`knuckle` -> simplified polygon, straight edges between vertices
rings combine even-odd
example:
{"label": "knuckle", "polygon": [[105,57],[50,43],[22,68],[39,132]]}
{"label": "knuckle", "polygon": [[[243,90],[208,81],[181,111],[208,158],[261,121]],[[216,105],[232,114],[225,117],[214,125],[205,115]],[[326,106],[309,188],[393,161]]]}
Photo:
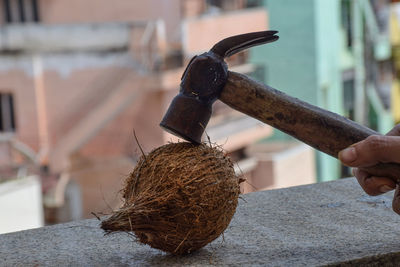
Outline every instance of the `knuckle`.
{"label": "knuckle", "polygon": [[361,187],[364,191],[367,194],[371,196],[375,196],[379,194],[376,189],[366,184],[366,181],[360,180],[358,180]]}
{"label": "knuckle", "polygon": [[363,187],[364,190],[366,194],[368,194],[370,196],[376,196],[382,194],[379,191],[374,188],[367,187]]}
{"label": "knuckle", "polygon": [[364,177],[357,177],[358,179],[358,181],[365,193],[371,196],[376,196],[382,193],[379,190],[379,185],[377,185],[375,181],[367,176],[362,176]]}
{"label": "knuckle", "polygon": [[373,136],[369,136],[365,141],[365,145],[369,148],[367,149],[371,151],[369,152],[374,152],[383,150],[384,149],[388,146],[388,142],[386,137],[385,136],[375,135],[371,135]]}

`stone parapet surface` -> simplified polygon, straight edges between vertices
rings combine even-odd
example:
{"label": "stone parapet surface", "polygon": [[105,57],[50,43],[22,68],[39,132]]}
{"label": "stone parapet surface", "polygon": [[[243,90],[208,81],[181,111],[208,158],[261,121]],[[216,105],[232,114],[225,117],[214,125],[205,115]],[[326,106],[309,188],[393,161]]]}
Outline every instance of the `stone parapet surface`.
{"label": "stone parapet surface", "polygon": [[395,266],[400,260],[400,216],[391,211],[391,200],[393,193],[372,197],[365,195],[353,177],[337,181],[252,193],[243,195],[234,218],[224,235],[202,249],[190,255],[177,257],[167,254],[135,242],[133,237],[125,233],[105,235],[99,227],[99,220],[93,219],[73,222],[13,233],[0,235],[0,266],[148,266],[152,265],[173,266],[211,266],[307,266],[344,265]]}

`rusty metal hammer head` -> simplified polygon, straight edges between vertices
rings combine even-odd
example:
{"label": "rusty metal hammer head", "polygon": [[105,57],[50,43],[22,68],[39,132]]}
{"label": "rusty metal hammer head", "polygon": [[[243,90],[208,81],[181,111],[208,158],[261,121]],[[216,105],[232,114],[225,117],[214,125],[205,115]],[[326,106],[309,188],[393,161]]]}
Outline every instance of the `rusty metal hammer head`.
{"label": "rusty metal hammer head", "polygon": [[181,81],[179,94],[173,99],[160,125],[162,128],[175,135],[193,143],[200,143],[202,135],[212,114],[212,105],[219,96],[228,79],[228,68],[223,59],[250,47],[276,41],[279,37],[275,35],[278,31],[262,31],[233,36],[225,39],[219,42],[208,52],[192,58],[182,76]]}

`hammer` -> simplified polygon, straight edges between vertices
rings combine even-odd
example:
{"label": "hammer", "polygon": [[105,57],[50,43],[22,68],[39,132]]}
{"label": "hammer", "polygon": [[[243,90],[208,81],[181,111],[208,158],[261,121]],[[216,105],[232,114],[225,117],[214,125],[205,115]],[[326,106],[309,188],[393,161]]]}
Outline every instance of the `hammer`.
{"label": "hammer", "polygon": [[[245,49],[255,46],[272,42],[278,40],[277,31],[262,31],[238,35],[224,39],[213,46],[209,52],[193,57],[182,75],[179,94],[173,99],[160,125],[165,130],[192,143],[199,144],[203,133],[212,114],[212,104],[218,99],[232,108],[272,126],[288,134],[318,150],[337,158],[339,151],[372,135],[380,135],[377,132],[337,114],[307,103],[268,86],[257,82],[244,75],[229,71],[224,59]],[[400,177],[400,164],[390,163],[381,163],[375,166],[362,168],[373,175],[380,177],[388,177],[397,182]]]}

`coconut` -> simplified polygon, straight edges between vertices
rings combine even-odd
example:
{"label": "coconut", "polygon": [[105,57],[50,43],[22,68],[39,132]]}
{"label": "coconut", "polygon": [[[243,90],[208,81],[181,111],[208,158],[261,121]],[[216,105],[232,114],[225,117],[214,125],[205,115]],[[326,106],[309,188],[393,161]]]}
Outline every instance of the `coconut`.
{"label": "coconut", "polygon": [[235,174],[232,161],[219,148],[204,144],[196,145],[189,143],[171,143],[160,147],[141,157],[133,171],[126,180],[123,192],[124,205],[101,223],[101,228],[108,233],[117,231],[134,232],[139,242],[149,245],[154,248],[178,255],[190,253],[203,247],[218,237],[228,226],[235,212],[240,192],[239,184],[243,180]]}

